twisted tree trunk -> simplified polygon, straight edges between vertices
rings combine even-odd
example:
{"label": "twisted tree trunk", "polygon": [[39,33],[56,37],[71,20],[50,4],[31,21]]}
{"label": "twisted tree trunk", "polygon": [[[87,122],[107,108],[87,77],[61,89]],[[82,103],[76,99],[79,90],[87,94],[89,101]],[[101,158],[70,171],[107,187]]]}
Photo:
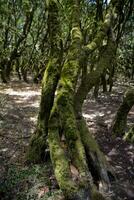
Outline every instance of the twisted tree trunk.
{"label": "twisted tree trunk", "polygon": [[[68,0],[71,10],[71,44],[65,61],[62,68],[61,65],[62,58],[59,46],[60,40],[59,34],[58,7],[55,0],[50,0],[48,10],[49,34],[51,46],[51,52],[49,61],[44,76],[42,84],[42,93],[38,120],[37,129],[31,140],[28,155],[29,160],[36,162],[42,160],[42,158],[48,145],[49,145],[50,155],[57,181],[67,200],[104,200],[105,198],[98,191],[100,181],[106,191],[110,183],[110,177],[113,175],[103,154],[99,149],[98,145],[89,132],[81,113],[82,104],[86,96],[82,96],[82,102],[77,92],[77,100],[75,94],[78,77],[80,70],[79,58],[82,50],[82,37],[80,27],[80,21],[79,0]],[[88,80],[89,85],[84,85],[83,89],[86,90],[86,95],[90,88],[95,85],[96,82],[113,57],[115,48],[115,45],[109,36],[108,44],[104,53],[104,56],[100,59],[101,63],[100,67],[98,67],[96,71],[91,72],[92,78],[90,81]],[[106,19],[100,32],[92,43],[84,48],[86,55],[91,52],[99,46],[104,38],[109,33],[112,21],[114,19],[112,3],[111,3]],[[72,168],[77,172],[74,175]],[[115,0],[113,5],[115,7]]]}
{"label": "twisted tree trunk", "polygon": [[[67,58],[63,66],[60,79],[58,85],[57,92],[54,102],[49,121],[48,136],[49,146],[51,159],[53,164],[54,168],[55,175],[59,185],[65,195],[66,199],[70,199],[74,200],[79,199],[94,199],[94,195],[99,196],[103,198],[101,194],[94,192],[95,188],[93,182],[93,178],[89,169],[91,164],[90,162],[88,167],[87,159],[89,160],[91,154],[89,153],[91,144],[87,144],[87,153],[86,151],[84,141],[87,139],[81,137],[83,134],[82,130],[78,128],[75,114],[74,105],[74,97],[76,85],[80,68],[79,61],[79,57],[81,50],[81,44],[82,38],[79,23],[79,6],[78,1],[74,0],[69,2],[72,9],[72,27],[71,34],[72,42],[68,54]],[[106,179],[105,180],[105,184],[109,182],[107,171],[101,165],[102,160],[100,159],[98,162],[101,171],[98,170],[98,177],[102,177],[101,172],[104,171]],[[74,178],[71,170],[72,165],[78,172],[78,176]],[[93,166],[97,165],[97,163],[93,154],[91,159]],[[87,132],[83,131],[87,138],[88,137]],[[64,137],[65,138],[64,142],[60,140]],[[96,149],[100,149],[97,146],[96,144]]]}

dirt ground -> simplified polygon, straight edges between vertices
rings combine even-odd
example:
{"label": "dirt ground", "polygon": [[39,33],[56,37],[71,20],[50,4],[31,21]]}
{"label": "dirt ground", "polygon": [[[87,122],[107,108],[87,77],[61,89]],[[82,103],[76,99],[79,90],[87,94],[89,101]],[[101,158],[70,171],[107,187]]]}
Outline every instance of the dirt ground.
{"label": "dirt ground", "polygon": [[[1,173],[0,174],[1,184],[3,184],[3,176],[12,164],[13,165],[24,167],[25,163],[25,155],[31,134],[35,129],[39,107],[40,95],[40,86],[30,83],[29,84],[19,81],[14,80],[7,84],[0,83],[0,169]],[[111,94],[100,94],[97,100],[95,100],[90,93],[84,103],[83,111],[83,115],[85,118],[90,129],[100,145],[101,150],[105,153],[107,159],[112,166],[115,172],[117,179],[111,187],[111,191],[115,193],[115,199],[120,200],[134,200],[134,145],[124,141],[122,138],[118,137],[114,138],[111,134],[111,125],[118,107],[121,103],[123,94],[129,85],[122,83],[116,83]],[[131,124],[134,123],[134,106],[129,114],[128,119],[128,124],[131,128]],[[3,197],[2,196],[3,200],[8,199],[12,199],[17,200],[17,197],[7,198]]]}

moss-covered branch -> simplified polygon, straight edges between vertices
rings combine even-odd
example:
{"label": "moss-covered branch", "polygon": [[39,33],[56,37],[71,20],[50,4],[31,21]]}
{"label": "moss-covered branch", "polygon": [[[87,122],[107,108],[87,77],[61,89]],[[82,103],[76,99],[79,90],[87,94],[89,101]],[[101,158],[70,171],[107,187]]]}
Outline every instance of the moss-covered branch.
{"label": "moss-covered branch", "polygon": [[[101,48],[100,47],[104,49],[102,50],[101,51],[100,58],[97,63],[94,70],[88,74],[87,75],[81,83],[79,87],[75,96],[75,101],[74,99],[77,114],[81,114],[81,110],[84,100],[85,100],[88,93],[92,87],[96,85],[99,81],[105,69],[109,68],[115,59],[116,54],[116,50],[118,45],[116,42],[116,40],[114,37],[113,30],[117,22],[118,18],[120,14],[119,12],[121,4],[122,5],[123,2],[121,1],[114,0],[110,2],[107,13],[106,14],[104,20],[100,26],[100,27],[96,35],[91,43],[87,44],[84,48],[85,52],[85,58],[90,54],[97,49]],[[104,38],[105,39],[108,41],[106,46],[102,46]]]}
{"label": "moss-covered branch", "polygon": [[85,100],[87,95],[90,90],[94,86],[99,82],[100,78],[105,70],[109,67],[111,66],[111,64],[113,61],[115,59],[117,46],[115,42],[113,41],[112,36],[110,33],[109,36],[107,44],[103,49],[103,51],[101,51],[100,57],[97,63],[96,62],[95,70],[92,70],[94,71],[88,73],[86,78],[82,81],[78,89],[76,94],[75,95],[75,100],[74,98],[75,104],[75,108],[77,113],[81,113],[81,109],[84,101]]}
{"label": "moss-covered branch", "polygon": [[105,37],[106,37],[109,30],[110,29],[112,20],[111,21],[113,12],[112,8],[109,8],[108,13],[106,14],[104,22],[100,28],[100,29],[97,34],[96,36],[91,43],[87,44],[84,48],[84,49],[86,53],[86,54],[90,54],[91,53],[102,45],[102,42]]}
{"label": "moss-covered branch", "polygon": [[100,25],[100,27],[96,35],[93,40],[94,41],[92,41],[84,47],[84,49],[87,55],[91,53],[98,48],[102,46],[103,39],[107,37],[108,33],[112,26],[116,24],[116,22],[118,15],[118,10],[120,6],[119,5],[123,3],[120,1],[114,0],[110,2],[109,7],[104,19],[104,23],[103,21]]}

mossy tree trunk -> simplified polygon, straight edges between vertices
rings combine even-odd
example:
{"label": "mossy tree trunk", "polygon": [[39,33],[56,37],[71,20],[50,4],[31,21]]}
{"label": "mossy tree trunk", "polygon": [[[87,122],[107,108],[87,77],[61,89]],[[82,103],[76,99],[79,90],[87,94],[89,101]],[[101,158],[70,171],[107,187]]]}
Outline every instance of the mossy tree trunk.
{"label": "mossy tree trunk", "polygon": [[[54,168],[55,175],[57,180],[60,187],[64,193],[67,199],[86,199],[91,197],[91,188],[90,188],[92,181],[91,175],[88,169],[88,166],[86,162],[86,157],[84,147],[81,140],[79,131],[77,127],[74,110],[73,102],[74,96],[78,75],[80,69],[79,62],[79,56],[81,51],[82,37],[80,29],[79,12],[79,5],[77,0],[72,0],[74,1],[69,1],[71,9],[72,22],[71,37],[72,42],[65,62],[62,70],[60,79],[58,84],[57,93],[51,113],[49,121],[48,138],[51,158]],[[71,169],[73,165],[78,172],[78,177],[74,180],[72,176]],[[62,137],[65,137],[64,144],[60,142]],[[66,149],[63,147],[67,145]],[[65,150],[66,151],[68,155],[65,154]]]}
{"label": "mossy tree trunk", "polygon": [[123,101],[118,110],[115,118],[112,130],[113,134],[117,136],[123,136],[125,133],[125,131],[127,123],[127,117],[129,112],[134,104],[134,89],[132,89],[134,88],[130,89],[124,94]]}
{"label": "mossy tree trunk", "polygon": [[[96,71],[91,71],[91,80],[88,79],[88,82],[83,82],[84,86],[82,90],[86,90],[86,95],[90,88],[94,86],[97,81],[104,70],[108,65],[115,54],[116,46],[111,37],[111,23],[114,23],[113,19],[115,19],[113,13],[114,8],[111,4],[102,28],[97,36],[92,43],[83,48],[82,47],[82,36],[80,28],[80,21],[79,0],[68,0],[71,12],[71,44],[65,61],[62,68],[62,55],[60,46],[58,11],[57,1],[50,0],[48,8],[48,17],[49,35],[51,46],[50,58],[46,69],[42,83],[42,91],[39,115],[38,118],[37,129],[32,138],[30,144],[28,155],[29,160],[36,162],[42,160],[42,158],[48,145],[49,147],[50,155],[57,181],[64,194],[66,199],[71,200],[104,200],[105,198],[97,191],[100,181],[103,185],[103,188],[107,190],[110,182],[110,177],[112,173],[103,154],[99,149],[98,145],[89,132],[81,113],[82,105],[86,96],[79,96],[77,91],[77,95],[75,95],[79,72],[80,72],[80,68],[79,57],[84,49],[85,56],[94,51],[101,44],[105,36],[109,35],[107,46],[105,48],[104,55],[100,60],[100,64],[96,69]],[[77,172],[74,175],[72,168]],[[83,76],[84,74],[84,68],[83,70]]]}
{"label": "mossy tree trunk", "polygon": [[40,104],[40,108],[38,117],[37,128],[31,139],[29,150],[28,154],[29,160],[36,162],[46,159],[47,155],[46,150],[48,147],[47,139],[48,129],[48,122],[50,114],[52,108],[55,95],[56,88],[59,80],[62,66],[62,51],[61,47],[60,30],[60,23],[58,15],[58,9],[57,4],[53,1],[52,0],[49,2],[48,11],[48,27],[49,41],[51,46],[50,53],[50,57],[47,65],[46,68],[42,82],[42,91]]}

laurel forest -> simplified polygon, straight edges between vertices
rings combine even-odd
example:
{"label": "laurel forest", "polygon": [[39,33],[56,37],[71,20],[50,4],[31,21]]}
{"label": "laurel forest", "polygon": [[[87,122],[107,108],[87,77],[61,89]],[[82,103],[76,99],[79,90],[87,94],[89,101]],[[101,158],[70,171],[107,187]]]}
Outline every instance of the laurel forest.
{"label": "laurel forest", "polygon": [[[134,80],[134,67],[133,63],[134,59],[134,34],[133,30],[134,14],[133,10],[134,2],[127,0],[113,0],[109,1],[99,0],[18,0],[2,0],[0,3],[0,25],[1,29],[0,38],[0,74],[1,78],[0,89],[1,98],[0,125],[0,136],[2,149],[1,149],[3,172],[1,176],[1,184],[0,195],[3,200],[8,199],[44,199],[91,200],[134,199],[134,191],[130,184],[129,193],[124,189],[122,193],[117,185],[118,179],[121,180],[117,175],[114,164],[112,160],[120,161],[120,156],[123,160],[123,153],[116,155],[116,145],[122,148],[122,152],[132,150],[129,154],[134,155]],[[36,180],[40,175],[41,181],[50,167],[51,169],[47,175],[46,182],[42,182],[34,197],[29,195],[30,182],[28,178],[36,175]],[[18,178],[11,177],[17,165],[21,166],[15,174]],[[10,149],[14,148],[12,143],[16,145],[16,150],[10,155]],[[91,126],[91,122],[96,122],[92,130]],[[31,122],[32,118],[30,112],[34,115],[35,119]],[[58,196],[54,195],[54,191],[59,191]],[[95,121],[98,115],[101,122]],[[12,165],[16,166],[12,172]],[[98,122],[99,128],[95,131]],[[19,190],[15,189],[17,183]],[[18,145],[20,145],[21,150],[18,150]],[[15,180],[14,186],[11,179]],[[33,131],[30,131],[30,123]],[[103,121],[105,117],[107,124]],[[133,165],[131,160],[130,168]],[[134,176],[132,171],[130,176]],[[35,186],[30,191],[34,191]],[[105,150],[105,144],[108,146]],[[114,158],[108,158],[114,155]],[[37,108],[35,111],[36,105],[37,100]],[[102,109],[102,101],[104,104]],[[17,160],[20,156],[21,160]],[[126,179],[130,181],[128,177]]]}

